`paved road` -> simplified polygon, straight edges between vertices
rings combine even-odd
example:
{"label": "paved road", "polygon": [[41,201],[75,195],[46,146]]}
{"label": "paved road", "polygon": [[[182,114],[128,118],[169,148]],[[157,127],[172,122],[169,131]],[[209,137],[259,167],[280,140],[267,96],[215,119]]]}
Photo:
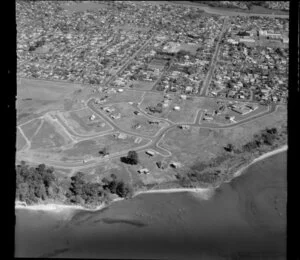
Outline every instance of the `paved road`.
{"label": "paved road", "polygon": [[[147,144],[140,147],[133,149],[138,152],[148,149],[152,149],[164,156],[170,156],[171,154],[169,151],[159,146],[159,144],[167,132],[173,128],[183,124],[181,123],[175,123],[169,122],[169,126],[162,129],[155,137],[151,137],[136,133],[128,131],[125,131],[115,124],[115,122],[106,115],[101,113],[93,107],[93,103],[94,99],[92,97],[87,103],[88,107],[101,116],[109,120],[112,126],[118,131],[123,132],[129,135],[132,135],[144,138],[150,140]],[[113,154],[106,158],[101,158],[85,163],[81,161],[77,163],[71,162],[61,162],[44,159],[33,158],[26,158],[26,154],[22,155],[20,152],[17,156],[18,159],[25,159],[34,163],[43,163],[47,164],[51,166],[62,168],[75,168],[78,170],[82,168],[92,167],[104,162],[105,162],[109,159],[117,158],[123,155],[126,155],[130,149]],[[256,119],[267,115],[274,112],[277,106],[272,104],[268,112],[262,114],[254,115],[253,117],[247,118],[239,122],[232,124],[221,126],[204,126],[198,123],[202,113],[199,109],[195,118],[194,123],[184,123],[185,125],[196,126],[200,128],[208,128],[212,129],[214,128],[219,129],[232,128],[238,125],[244,124]],[[158,120],[162,119],[154,117]]]}
{"label": "paved road", "polygon": [[215,51],[212,58],[210,67],[205,79],[203,83],[203,86],[200,93],[200,96],[206,96],[207,90],[208,90],[215,66],[215,65],[217,61],[220,48],[220,43],[223,37],[223,35],[227,29],[228,27],[228,20],[229,19],[225,18],[222,28],[222,29],[219,36],[218,41],[216,45]]}
{"label": "paved road", "polygon": [[114,75],[109,78],[104,84],[104,86],[106,86],[114,79],[115,79],[118,74],[124,70],[129,63],[133,61],[136,56],[147,46],[154,37],[157,34],[153,34],[143,45],[140,49],[123,64],[114,74]]}

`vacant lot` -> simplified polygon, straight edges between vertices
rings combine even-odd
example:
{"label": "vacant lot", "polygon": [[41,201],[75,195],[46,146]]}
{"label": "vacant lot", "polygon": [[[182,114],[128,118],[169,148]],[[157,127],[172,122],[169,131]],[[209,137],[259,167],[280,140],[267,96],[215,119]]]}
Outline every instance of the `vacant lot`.
{"label": "vacant lot", "polygon": [[17,100],[16,104],[17,110],[17,117],[18,123],[20,123],[33,118],[37,114],[43,113],[50,110],[57,109],[64,109],[64,105],[65,99],[72,100],[73,95],[76,90],[80,90],[81,88],[79,85],[73,84],[54,82],[39,80],[22,79],[18,82],[17,89]]}
{"label": "vacant lot", "polygon": [[[67,123],[68,127],[69,127],[76,133],[82,135],[91,135],[106,131],[113,130],[113,127],[103,119],[103,118],[96,114],[92,112],[89,108],[86,108],[82,110],[69,112],[59,113],[58,116]],[[93,120],[91,120],[91,115],[95,116]]]}
{"label": "vacant lot", "polygon": [[231,128],[219,129],[208,129],[197,127],[192,127],[188,130],[182,130],[178,128],[174,128],[167,132],[163,140],[160,144],[160,146],[167,149],[172,152],[174,160],[177,160],[187,164],[191,163],[196,160],[205,162],[212,158],[216,157],[224,152],[224,146],[230,143],[239,148],[239,147],[252,139],[253,135],[266,128],[267,127],[280,127],[287,124],[287,116],[286,109],[280,108],[272,114]]}
{"label": "vacant lot", "polygon": [[16,140],[16,148],[17,150],[21,150],[26,144],[27,143],[25,139],[21,133],[20,133],[19,129],[17,129]]}
{"label": "vacant lot", "polygon": [[126,90],[122,91],[124,92],[120,92],[112,93],[114,92],[102,93],[94,96],[97,98],[102,98],[107,97],[105,101],[100,104],[102,105],[106,105],[112,103],[131,102],[137,103],[141,100],[143,93],[142,91]]}
{"label": "vacant lot", "polygon": [[39,100],[51,100],[53,101],[62,100],[68,95],[72,95],[74,91],[82,88],[77,84],[63,83],[51,81],[35,80],[26,79],[22,78],[20,83],[17,87],[17,95],[18,99],[24,99],[29,98]]}
{"label": "vacant lot", "polygon": [[[120,128],[131,132],[140,134],[148,136],[154,136],[162,127],[166,126],[166,123],[158,120],[155,120],[151,119],[140,113],[137,115],[133,112],[138,112],[138,110],[136,109],[131,105],[127,103],[120,103],[112,105],[110,107],[115,109],[115,111],[109,114],[119,114],[122,116],[118,119],[114,120],[115,124],[119,126]],[[105,112],[103,111],[103,113],[107,113]]]}
{"label": "vacant lot", "polygon": [[[179,123],[193,123],[196,117],[198,109],[204,110],[205,109],[213,109],[217,106],[216,101],[212,99],[202,98],[195,98],[184,100],[180,96],[170,95],[167,99],[163,94],[157,93],[147,93],[144,98],[142,104],[140,105],[141,109],[154,116],[171,120],[172,122]],[[158,103],[162,103],[163,107],[162,109],[162,113],[152,113],[147,110],[147,107],[152,106],[156,107]],[[175,106],[179,106],[180,110],[175,112],[174,108]]]}
{"label": "vacant lot", "polygon": [[71,159],[81,158],[84,156],[99,157],[99,151],[106,147],[108,153],[111,154],[118,153],[132,149],[133,149],[139,146],[143,146],[150,141],[143,139],[138,145],[134,142],[136,138],[135,136],[126,136],[125,140],[118,138],[118,133],[117,135],[107,134],[107,135],[99,137],[94,138],[89,140],[85,140],[77,143],[70,149],[65,150],[63,153],[65,156]]}
{"label": "vacant lot", "polygon": [[[200,122],[203,126],[208,126],[206,127],[213,126],[211,127],[218,126],[227,125],[233,123],[228,119],[226,119],[227,115],[229,117],[234,117],[234,121],[239,122],[252,117],[268,112],[268,107],[266,106],[259,105],[257,109],[253,111],[243,115],[231,110],[232,109],[227,109],[223,112],[221,114],[210,116],[214,119],[210,121],[204,119],[205,115],[203,113],[203,115]],[[211,113],[214,110],[210,110]]]}
{"label": "vacant lot", "polygon": [[[151,184],[157,184],[161,183],[175,180],[174,174],[175,172],[169,167],[167,167],[170,161],[170,159],[169,158],[165,158],[158,154],[153,155],[155,156],[150,156],[145,153],[145,151],[139,151],[138,154],[139,160],[139,164],[137,165],[132,165],[128,166],[128,169],[136,182],[140,182],[144,184],[144,185]],[[142,168],[146,168],[149,170],[149,174],[138,173],[137,171]],[[165,169],[158,168],[156,164],[158,162],[162,162],[162,163],[165,167]]]}
{"label": "vacant lot", "polygon": [[31,121],[21,126],[21,128],[28,140],[32,140],[31,139],[37,132],[37,131],[44,120],[40,119],[42,118],[38,118]]}
{"label": "vacant lot", "polygon": [[71,139],[60,129],[59,130],[59,126],[54,123],[49,123],[49,122],[45,120],[42,126],[38,132],[34,137],[32,140],[31,145],[31,149],[40,149],[45,150],[53,148],[57,148],[71,143]]}

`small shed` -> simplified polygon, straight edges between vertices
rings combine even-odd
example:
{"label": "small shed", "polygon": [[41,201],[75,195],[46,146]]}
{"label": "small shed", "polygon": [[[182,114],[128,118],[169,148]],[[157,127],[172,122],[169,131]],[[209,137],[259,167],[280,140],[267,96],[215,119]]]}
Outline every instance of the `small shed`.
{"label": "small shed", "polygon": [[147,149],[146,154],[150,156],[154,156],[155,154],[153,151],[149,150],[148,151]]}
{"label": "small shed", "polygon": [[139,169],[138,172],[138,173],[143,174],[149,174],[149,170],[146,168],[141,168],[143,169]]}

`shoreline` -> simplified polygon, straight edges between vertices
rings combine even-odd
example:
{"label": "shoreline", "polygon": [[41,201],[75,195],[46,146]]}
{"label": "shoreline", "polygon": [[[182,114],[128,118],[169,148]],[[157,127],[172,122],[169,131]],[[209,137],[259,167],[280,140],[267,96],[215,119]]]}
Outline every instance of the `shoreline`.
{"label": "shoreline", "polygon": [[241,175],[244,171],[245,170],[252,165],[256,163],[269,157],[282,152],[287,151],[288,147],[287,143],[286,145],[283,146],[278,148],[275,150],[265,153],[251,161],[250,163],[244,166],[238,170],[234,173],[232,179],[227,182],[229,182],[233,179]]}
{"label": "shoreline", "polygon": [[117,201],[123,200],[123,198],[117,198],[113,200],[109,203],[110,204],[104,203],[94,208],[90,208],[79,205],[71,205],[59,203],[48,203],[42,204],[28,205],[24,202],[18,201],[15,202],[15,209],[24,209],[36,211],[47,211],[56,212],[58,213],[62,211],[71,210],[75,210],[92,211],[96,211],[101,210],[109,206],[113,203]]}
{"label": "shoreline", "polygon": [[[15,202],[15,209],[24,209],[37,211],[42,210],[42,211],[59,212],[57,213],[67,210],[76,210],[91,211],[91,212],[100,210],[110,206],[116,201],[125,200],[122,198],[116,198],[108,204],[104,203],[94,208],[90,208],[84,207],[80,205],[69,205],[58,203],[40,204],[32,205],[28,205],[24,202],[18,201]],[[202,199],[208,199],[211,192],[220,186],[221,184],[216,187],[213,186],[205,188],[198,187],[196,188],[181,188],[159,189],[140,191],[138,191],[133,194],[132,198],[142,194],[157,193],[169,193],[188,192],[206,195]],[[233,174],[231,179],[224,183],[228,183],[235,178],[241,175],[247,168],[256,163],[269,157],[282,152],[287,151],[289,145],[285,145],[274,150],[266,153],[256,158],[246,165],[242,167]]]}

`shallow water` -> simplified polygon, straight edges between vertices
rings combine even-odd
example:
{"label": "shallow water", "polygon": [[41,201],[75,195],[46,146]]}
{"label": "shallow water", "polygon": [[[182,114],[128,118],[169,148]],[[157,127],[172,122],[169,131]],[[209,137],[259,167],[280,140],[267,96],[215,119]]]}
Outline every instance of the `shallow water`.
{"label": "shallow water", "polygon": [[216,190],[211,198],[206,200],[192,193],[152,194],[142,194],[130,200],[116,202],[110,207],[100,211],[94,212],[77,211],[58,214],[25,210],[17,210],[16,241],[16,256],[70,257],[93,258],[99,257],[104,258],[145,258],[216,259],[223,259],[227,256],[236,257],[240,259],[285,259],[286,197],[286,151],[257,163],[248,168],[246,172],[231,182],[224,184]]}

